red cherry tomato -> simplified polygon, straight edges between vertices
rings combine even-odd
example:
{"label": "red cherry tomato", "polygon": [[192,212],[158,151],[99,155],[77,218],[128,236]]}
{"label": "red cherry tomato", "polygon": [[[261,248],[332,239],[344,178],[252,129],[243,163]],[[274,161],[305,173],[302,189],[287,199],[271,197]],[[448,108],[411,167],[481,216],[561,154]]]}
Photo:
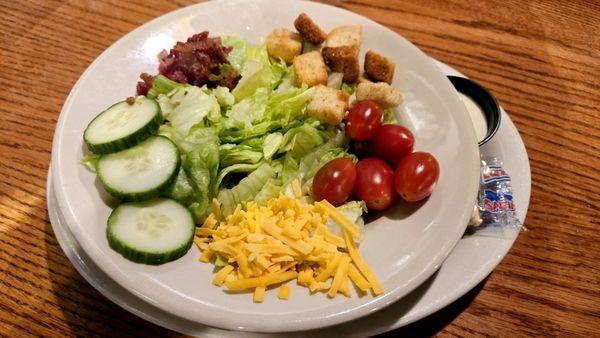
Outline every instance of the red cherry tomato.
{"label": "red cherry tomato", "polygon": [[352,160],[345,158],[338,158],[327,163],[318,170],[313,180],[312,190],[314,199],[318,201],[325,199],[333,205],[336,206],[344,203],[352,194],[357,175],[356,167]]}
{"label": "red cherry tomato", "polygon": [[366,100],[360,101],[350,110],[346,120],[345,130],[347,136],[356,141],[365,141],[371,139],[382,125],[383,111],[381,107],[377,102],[370,100]]}
{"label": "red cherry tomato", "polygon": [[356,167],[357,173],[356,183],[354,189],[354,194],[359,198],[364,201],[369,209],[378,210],[383,210],[389,207],[395,200],[394,183],[394,174],[392,168],[385,162],[376,158],[366,158],[358,162]]}
{"label": "red cherry tomato", "polygon": [[423,152],[414,152],[403,157],[398,164],[395,173],[395,187],[398,194],[406,201],[413,202],[421,200],[429,196],[434,189],[438,180],[440,171],[439,165],[434,156],[429,153]]}
{"label": "red cherry tomato", "polygon": [[392,164],[396,164],[404,156],[412,152],[414,144],[414,137],[411,131],[401,125],[391,124],[386,124],[381,126],[375,136],[369,141],[369,154],[376,157],[383,159]]}

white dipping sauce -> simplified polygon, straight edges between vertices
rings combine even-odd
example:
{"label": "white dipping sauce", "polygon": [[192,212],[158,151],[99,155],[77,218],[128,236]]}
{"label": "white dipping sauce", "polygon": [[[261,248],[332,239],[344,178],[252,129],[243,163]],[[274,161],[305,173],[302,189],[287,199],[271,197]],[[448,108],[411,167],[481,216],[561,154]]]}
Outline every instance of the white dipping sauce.
{"label": "white dipping sauce", "polygon": [[470,97],[460,92],[458,93],[467,109],[470,115],[472,123],[475,129],[478,141],[483,140],[487,134],[488,127],[486,119],[483,111],[479,105]]}

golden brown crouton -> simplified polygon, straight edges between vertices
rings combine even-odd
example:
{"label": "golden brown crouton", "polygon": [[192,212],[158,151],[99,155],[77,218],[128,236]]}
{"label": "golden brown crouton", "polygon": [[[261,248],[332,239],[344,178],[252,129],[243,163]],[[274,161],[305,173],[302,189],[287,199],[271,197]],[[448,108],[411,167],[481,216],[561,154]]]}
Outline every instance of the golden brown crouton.
{"label": "golden brown crouton", "polygon": [[360,69],[358,58],[358,48],[355,46],[340,46],[338,47],[323,47],[322,52],[323,57],[326,63],[331,69],[334,72],[344,73],[343,81],[347,83],[352,83],[356,81],[359,75]]}
{"label": "golden brown crouton", "polygon": [[280,58],[289,63],[293,61],[294,57],[300,54],[302,50],[302,41],[300,35],[284,28],[280,28],[272,31],[266,38],[266,42],[268,54],[272,57],[276,58]]}
{"label": "golden brown crouton", "polygon": [[327,70],[322,55],[317,51],[313,51],[295,57],[293,61],[294,70],[296,75],[296,83],[299,87],[304,83],[311,87],[320,84],[326,85],[328,78]]}
{"label": "golden brown crouton", "polygon": [[354,46],[358,49],[361,43],[362,27],[359,25],[345,25],[343,26],[339,26],[335,28],[327,35],[326,42],[327,47]]}
{"label": "golden brown crouton", "polygon": [[394,73],[395,63],[389,59],[373,51],[370,50],[366,53],[365,58],[364,69],[369,78],[377,82],[385,82],[391,85]]}
{"label": "golden brown crouton", "polygon": [[296,29],[305,40],[313,44],[317,45],[322,43],[328,35],[306,14],[302,13],[294,20],[294,25]]}
{"label": "golden brown crouton", "polygon": [[384,108],[388,108],[397,106],[401,103],[403,99],[402,95],[399,91],[388,84],[384,82],[372,83],[363,82],[357,85],[356,91],[355,92],[357,101],[368,100],[372,100],[376,101],[381,104]]}
{"label": "golden brown crouton", "polygon": [[324,123],[332,125],[337,125],[341,122],[348,107],[348,95],[344,91],[328,87],[321,85],[316,86],[316,91],[313,97],[308,103],[307,108],[308,115]]}
{"label": "golden brown crouton", "polygon": [[361,41],[362,29],[360,25],[347,25],[334,28],[327,36],[325,46],[322,51],[326,64],[335,72],[344,72],[344,82],[351,83],[356,81],[359,75],[360,67],[358,57]]}

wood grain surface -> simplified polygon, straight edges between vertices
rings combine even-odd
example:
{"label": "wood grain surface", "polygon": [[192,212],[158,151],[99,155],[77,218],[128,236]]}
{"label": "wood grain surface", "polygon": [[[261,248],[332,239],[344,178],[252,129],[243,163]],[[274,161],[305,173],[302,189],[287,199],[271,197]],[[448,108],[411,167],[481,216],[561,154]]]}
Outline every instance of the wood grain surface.
{"label": "wood grain surface", "polygon": [[[521,234],[509,254],[487,279],[463,298],[432,316],[389,334],[395,336],[598,336],[600,329],[600,111],[600,1],[529,1],[507,0],[485,1],[433,1],[351,0],[330,2],[373,19],[407,38],[429,55],[454,67],[484,85],[495,94],[518,128],[528,151],[532,173],[532,196],[525,225],[530,230]],[[21,1],[0,0],[0,335],[12,337],[27,336],[173,336],[177,334],[149,323],[121,309],[102,296],[79,275],[62,252],[49,223],[46,204],[46,179],[55,125],[64,100],[81,73],[102,51],[123,35],[153,18],[194,2],[153,0]]]}

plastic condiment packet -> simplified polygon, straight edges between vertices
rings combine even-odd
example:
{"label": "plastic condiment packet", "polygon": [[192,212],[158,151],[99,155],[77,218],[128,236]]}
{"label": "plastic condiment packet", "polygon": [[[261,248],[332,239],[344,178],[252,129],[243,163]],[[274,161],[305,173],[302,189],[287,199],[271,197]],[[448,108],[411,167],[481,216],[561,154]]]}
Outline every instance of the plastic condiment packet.
{"label": "plastic condiment packet", "polygon": [[468,233],[482,234],[498,234],[505,235],[507,230],[518,230],[523,227],[517,217],[513,197],[513,191],[511,183],[511,179],[507,172],[502,168],[502,162],[495,157],[486,157],[481,160],[481,170],[480,187],[478,201],[474,208],[469,225]]}

